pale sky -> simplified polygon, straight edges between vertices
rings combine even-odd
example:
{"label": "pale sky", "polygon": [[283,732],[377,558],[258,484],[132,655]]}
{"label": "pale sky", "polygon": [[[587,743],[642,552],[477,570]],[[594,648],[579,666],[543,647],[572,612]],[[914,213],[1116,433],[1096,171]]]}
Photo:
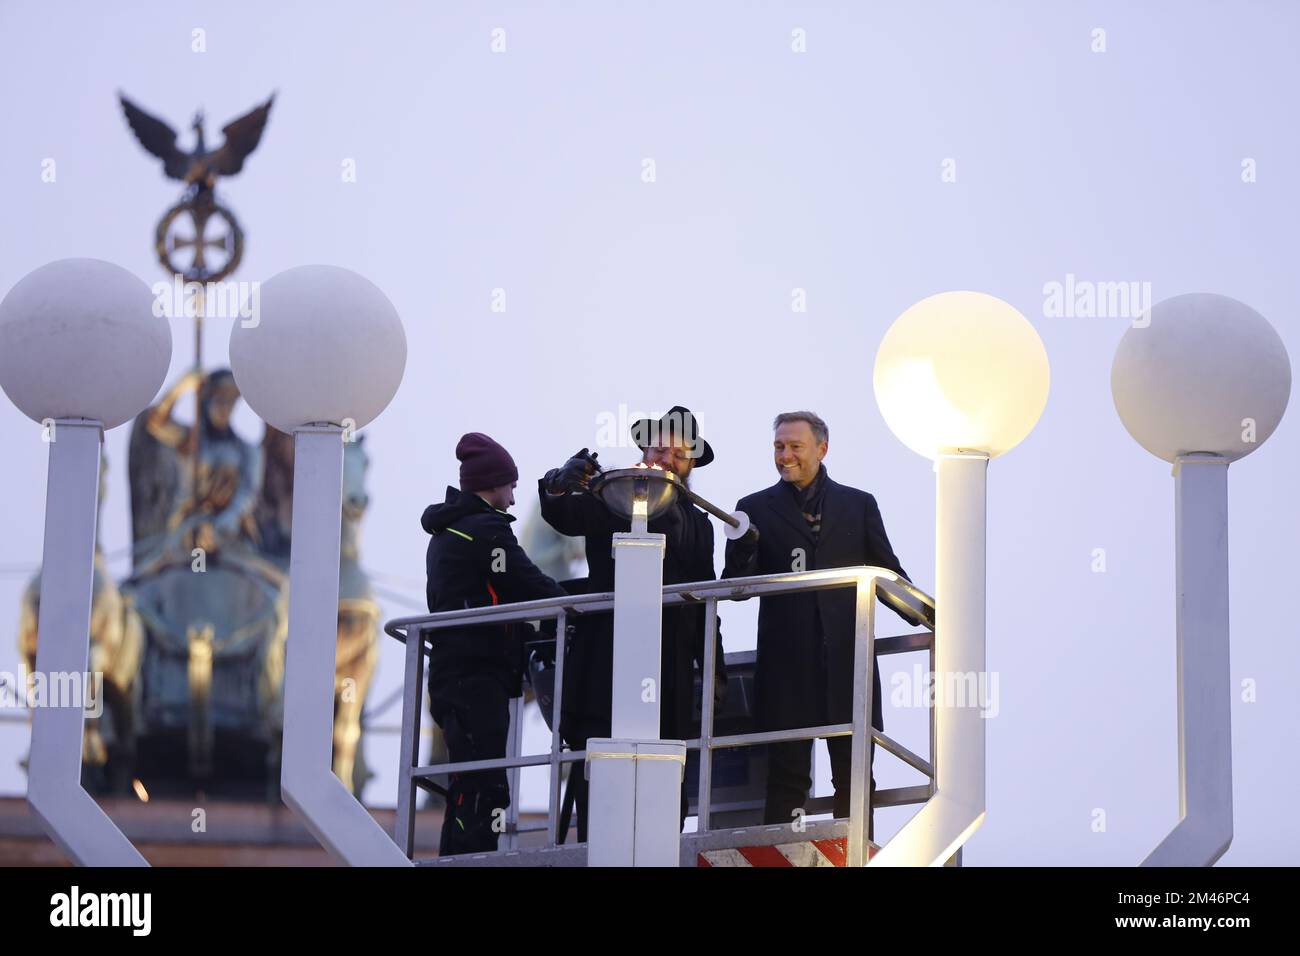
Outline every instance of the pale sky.
{"label": "pale sky", "polygon": [[[367,429],[372,503],[363,528],[363,562],[408,601],[385,600],[386,619],[421,606],[425,541],[418,515],[455,478],[454,441],[466,430],[486,431],[510,448],[520,467],[521,515],[536,477],[595,439],[600,416],[686,404],[696,412],[718,460],[694,476],[695,490],[724,507],[773,481],[769,423],[776,412],[810,407],[831,424],[830,475],[876,494],[895,550],[919,587],[933,591],[934,499],[932,467],[891,435],[872,397],[871,368],[883,332],[914,301],[948,289],[977,289],[1007,300],[1035,324],[1051,360],[1051,397],[1035,431],[989,470],[988,667],[998,675],[1000,713],[988,723],[988,818],[967,847],[967,864],[1135,865],[1178,821],[1172,476],[1124,432],[1109,397],[1110,361],[1128,318],[1046,315],[1044,285],[1057,281],[1150,282],[1154,300],[1199,290],[1241,298],[1273,322],[1293,358],[1300,354],[1295,277],[1297,7],[1285,2],[730,3],[408,4],[139,3],[123,6],[6,0],[0,7],[0,223],[0,293],[46,261],[73,256],[103,257],[154,283],[153,226],[180,191],[133,140],[114,98],[117,89],[180,129],[202,104],[212,142],[223,124],[278,91],[265,138],[240,175],[219,187],[249,233],[240,279],[259,282],[290,266],[323,261],[361,271],[388,293],[406,324],[407,375],[390,408]],[[1300,634],[1278,599],[1293,587],[1300,435],[1294,408],[1265,446],[1229,470],[1235,838],[1223,864],[1291,864],[1300,850],[1296,721],[1289,688],[1300,671]],[[37,426],[0,400],[5,504],[0,532],[0,671],[21,672],[15,638],[20,594],[41,555],[46,449]],[[129,546],[125,426],[107,435],[110,474],[101,541],[110,554]],[[0,792],[22,793],[26,728],[0,723]],[[371,740],[372,803],[395,801],[396,743]],[[886,732],[925,754],[925,711],[886,705]],[[755,608],[723,609],[727,649],[752,648]],[[372,703],[401,683],[399,646],[387,638]],[[230,321],[212,321],[203,342],[209,366],[225,361]],[[880,786],[916,783],[915,773],[878,752]],[[192,359],[193,331],[179,322],[170,383]],[[889,836],[912,810],[879,811],[876,835]],[[896,657],[883,668],[886,691],[915,661]],[[235,426],[255,442],[261,425],[242,407]],[[791,311],[793,289],[806,290],[807,312]],[[505,289],[506,312],[492,312],[494,289]],[[492,52],[493,30],[504,30],[505,52]]]}

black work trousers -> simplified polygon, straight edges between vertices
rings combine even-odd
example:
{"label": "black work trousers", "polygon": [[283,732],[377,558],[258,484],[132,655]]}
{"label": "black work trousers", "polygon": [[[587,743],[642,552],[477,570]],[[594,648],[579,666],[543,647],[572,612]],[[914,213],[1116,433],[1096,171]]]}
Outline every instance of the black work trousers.
{"label": "black work trousers", "polygon": [[[814,740],[767,744],[768,772],[764,818],[764,824],[789,824],[794,821],[796,811],[805,807],[812,784],[811,771]],[[849,817],[851,773],[851,736],[826,738],[831,763],[834,794],[834,817],[841,820]],[[873,839],[873,813],[868,815],[867,838]],[[869,747],[868,764],[869,768],[874,758],[874,742]],[[875,789],[874,775],[870,775],[870,787],[873,794]]]}
{"label": "black work trousers", "polygon": [[[507,747],[510,693],[507,680],[487,669],[470,667],[440,667],[438,673],[431,673],[429,683],[432,716],[443,732],[450,762],[504,758]],[[506,770],[498,769],[451,775],[445,815],[441,832],[440,855],[495,851],[505,822],[504,815],[510,801]]]}

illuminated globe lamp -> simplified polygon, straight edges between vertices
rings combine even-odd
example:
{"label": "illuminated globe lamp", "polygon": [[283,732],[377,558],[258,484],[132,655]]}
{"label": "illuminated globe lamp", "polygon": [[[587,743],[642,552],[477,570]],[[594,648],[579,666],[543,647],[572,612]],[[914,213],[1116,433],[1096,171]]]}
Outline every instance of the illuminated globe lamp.
{"label": "illuminated globe lamp", "polygon": [[1010,304],[980,292],[956,291],[930,296],[907,309],[887,331],[877,353],[873,386],[882,415],[894,434],[909,448],[934,461],[937,478],[936,515],[935,792],[928,802],[869,862],[872,866],[942,865],[982,824],[986,807],[986,736],[979,701],[948,700],[942,689],[957,684],[948,675],[984,675],[986,654],[986,482],[988,461],[1011,450],[1031,432],[1046,406],[1050,373],[1046,351],[1034,326]]}
{"label": "illuminated globe lamp", "polygon": [[[40,586],[36,671],[52,689],[55,675],[76,676],[84,688],[87,675],[102,432],[127,422],[148,405],[164,382],[173,349],[168,321],[154,313],[152,292],[141,279],[119,266],[96,259],[64,259],[42,266],[21,279],[0,303],[0,385],[19,410],[42,425],[49,452],[43,556]],[[47,700],[33,707],[27,802],[53,841],[78,865],[144,866],[146,861],[80,784],[85,701]]]}
{"label": "illuminated globe lamp", "polygon": [[1244,303],[1218,294],[1197,293],[1177,296],[1156,304],[1126,331],[1117,348],[1111,375],[1112,396],[1120,419],[1133,438],[1156,457],[1173,464],[1175,494],[1176,602],[1180,792],[1180,821],[1142,863],[1147,866],[1211,865],[1223,855],[1232,840],[1231,711],[1232,692],[1229,662],[1227,473],[1229,464],[1254,451],[1275,431],[1287,407],[1291,386],[1291,365],[1282,339],[1264,317]]}
{"label": "illuminated globe lamp", "polygon": [[284,728],[281,783],[284,800],[301,816],[318,840],[337,858],[351,865],[410,865],[410,861],[332,772],[331,764],[342,499],[343,442],[385,410],[401,382],[406,362],[406,337],[396,309],[380,289],[360,274],[331,265],[293,267],[261,285],[259,314],[232,326],[229,349],[232,371],[244,399],[262,419],[293,436],[295,450],[289,612],[284,691]]}

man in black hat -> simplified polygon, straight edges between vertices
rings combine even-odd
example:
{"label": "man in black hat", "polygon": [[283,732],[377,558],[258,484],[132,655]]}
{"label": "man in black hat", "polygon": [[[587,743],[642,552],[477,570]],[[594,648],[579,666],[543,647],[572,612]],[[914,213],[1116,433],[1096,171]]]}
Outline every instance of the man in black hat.
{"label": "man in black hat", "polygon": [[[518,471],[508,451],[485,434],[471,433],[462,436],[455,451],[460,464],[460,490],[448,486],[445,501],[425,508],[421,524],[431,536],[427,552],[427,602],[430,613],[564,596],[564,589],[534,566],[517,542],[510,526],[514,519],[506,510],[513,505]],[[531,631],[530,625],[500,624],[451,628],[432,632],[432,649],[429,661],[429,690],[433,718],[443,730],[450,762],[504,758],[509,725],[509,700],[520,695],[524,653],[521,631]],[[440,845],[440,855],[495,851],[510,798],[505,770],[451,775]]]}
{"label": "man in black hat", "polygon": [[[611,513],[601,502],[584,490],[598,467],[585,448],[559,468],[552,469],[538,482],[542,516],[560,534],[584,537],[589,571],[587,589],[591,592],[613,592],[615,579],[612,534],[630,531],[630,522]],[[585,749],[587,739],[610,737],[613,652],[613,622],[611,613],[578,617],[574,637],[566,656],[561,732],[571,749]],[[695,667],[704,665],[704,607],[685,607],[662,613],[661,733],[662,739],[688,739],[697,735],[692,729]],[[664,513],[649,522],[648,532],[666,534],[663,583],[672,584],[715,579],[713,528],[706,514],[680,495]],[[692,469],[708,465],[715,453],[700,434],[694,415],[683,406],[676,406],[660,419],[644,419],[631,425],[632,440],[642,451],[642,463],[668,469],[688,485]],[[586,781],[580,777],[574,779],[580,842],[586,839]],[[716,645],[718,675],[713,691],[719,699],[726,690],[720,627]],[[682,821],[686,809],[683,786]]]}

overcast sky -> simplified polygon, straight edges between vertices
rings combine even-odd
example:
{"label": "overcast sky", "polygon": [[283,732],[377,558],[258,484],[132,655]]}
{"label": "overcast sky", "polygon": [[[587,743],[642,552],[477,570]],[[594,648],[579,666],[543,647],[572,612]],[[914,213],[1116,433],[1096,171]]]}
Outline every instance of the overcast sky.
{"label": "overcast sky", "polygon": [[[278,91],[265,138],[242,172],[219,188],[249,233],[240,279],[259,282],[290,266],[321,261],[359,270],[386,291],[404,319],[409,348],[406,377],[389,410],[365,431],[372,464],[362,561],[408,601],[384,600],[386,618],[411,613],[423,590],[422,508],[455,479],[454,442],[463,431],[484,430],[508,446],[521,468],[521,507],[536,477],[596,438],[599,416],[688,405],[718,457],[694,476],[696,490],[723,506],[774,481],[769,426],[775,412],[810,407],[830,422],[829,474],[876,495],[896,551],[919,587],[934,589],[934,489],[931,465],[891,436],[872,398],[871,367],[884,330],[911,303],[945,289],[978,289],[1008,300],[1038,327],[1051,361],[1051,393],[1039,426],[989,471],[988,667],[998,675],[999,714],[988,723],[988,818],[968,846],[968,864],[1137,864],[1178,820],[1172,476],[1122,429],[1109,394],[1110,363],[1128,317],[1046,315],[1044,285],[1058,281],[1149,282],[1155,300],[1194,290],[1239,297],[1271,320],[1294,358],[1300,351],[1295,251],[1299,10],[1291,3],[724,3],[442,4],[72,3],[5,1],[0,7],[0,292],[46,261],[75,255],[109,259],[154,283],[153,225],[180,192],[134,141],[114,100],[117,89],[180,129],[202,104],[211,143],[224,123]],[[1281,599],[1294,585],[1300,428],[1294,409],[1264,447],[1229,470],[1235,837],[1224,864],[1293,863],[1300,848],[1294,690],[1300,663],[1296,623]],[[38,427],[1,401],[0,671],[22,672],[15,645],[20,595],[41,554],[46,451]],[[110,474],[101,541],[109,553],[129,545],[125,426],[107,434]],[[0,723],[0,792],[22,793],[26,728]],[[372,741],[373,803],[395,801],[396,744]],[[886,705],[886,731],[925,754],[924,710]],[[754,607],[723,610],[727,648],[753,647]],[[387,638],[372,702],[401,683],[401,654]],[[230,321],[213,320],[203,342],[209,366],[225,361]],[[918,783],[914,771],[878,752],[880,786]],[[193,360],[193,330],[179,321],[170,382]],[[893,833],[911,810],[880,811],[877,837]],[[242,407],[235,426],[257,442],[261,424]],[[920,656],[889,659],[883,677],[910,670]],[[792,311],[793,289],[805,289],[807,312]],[[628,462],[628,449],[608,448],[601,459]],[[1241,700],[1242,681],[1255,681],[1255,701]]]}

